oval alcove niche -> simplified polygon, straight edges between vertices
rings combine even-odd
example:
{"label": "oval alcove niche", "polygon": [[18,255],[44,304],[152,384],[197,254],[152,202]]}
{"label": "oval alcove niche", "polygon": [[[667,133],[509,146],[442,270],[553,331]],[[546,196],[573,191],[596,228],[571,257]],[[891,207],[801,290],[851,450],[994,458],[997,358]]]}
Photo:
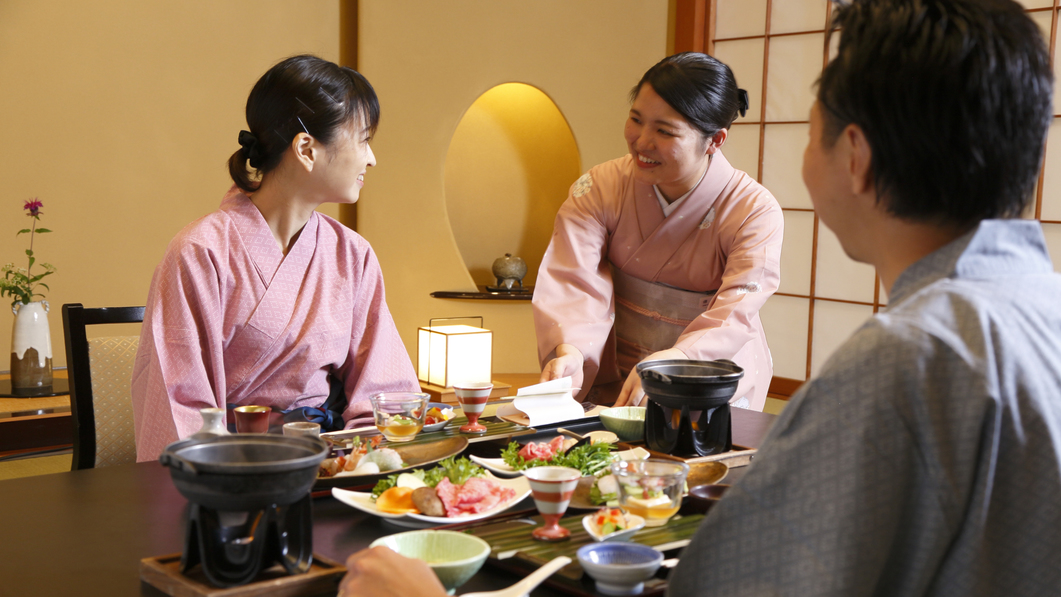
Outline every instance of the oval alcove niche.
{"label": "oval alcove niche", "polygon": [[551,237],[554,218],[570,187],[580,174],[579,152],[572,131],[556,104],[538,88],[523,83],[506,83],[492,88],[477,98],[458,123],[447,152],[444,175],[447,212],[454,236],[464,262],[475,284],[481,287],[497,283],[491,272],[493,261],[507,253],[521,257],[529,269],[522,285],[533,286],[541,260]]}

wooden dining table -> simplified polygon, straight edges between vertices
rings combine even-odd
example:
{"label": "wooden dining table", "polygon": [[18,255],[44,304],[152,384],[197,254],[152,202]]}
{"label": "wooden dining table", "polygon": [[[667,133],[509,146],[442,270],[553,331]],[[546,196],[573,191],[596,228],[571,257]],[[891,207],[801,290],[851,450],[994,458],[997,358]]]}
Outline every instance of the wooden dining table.
{"label": "wooden dining table", "polygon": [[[0,481],[0,571],[0,596],[69,597],[73,595],[162,595],[139,578],[140,559],[178,553],[183,549],[183,518],[188,503],[175,488],[168,470],[155,461]],[[379,537],[406,530],[354,509],[328,496],[313,499],[313,552],[341,562]],[[776,416],[734,409],[734,439],[743,445],[757,446]],[[511,586],[521,577],[488,565],[458,590],[462,592],[495,590]],[[547,585],[532,592],[533,597],[545,597],[565,594]],[[528,497],[512,510],[535,508],[532,500]],[[743,471],[736,468],[726,480],[738,478]]]}

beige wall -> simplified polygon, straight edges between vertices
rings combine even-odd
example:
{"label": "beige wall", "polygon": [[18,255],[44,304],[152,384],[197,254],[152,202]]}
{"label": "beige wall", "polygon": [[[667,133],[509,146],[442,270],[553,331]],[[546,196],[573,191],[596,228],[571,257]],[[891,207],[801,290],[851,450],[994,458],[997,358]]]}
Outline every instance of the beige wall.
{"label": "beige wall", "polygon": [[[40,238],[35,249],[40,260],[53,263],[59,271],[49,279],[54,363],[65,364],[60,306],[65,302],[80,302],[88,306],[143,305],[152,273],[169,240],[181,227],[215,208],[230,183],[224,162],[236,148],[237,132],[245,126],[243,111],[249,88],[270,65],[291,54],[310,52],[337,61],[339,0],[183,0],[179,3],[135,0],[60,1],[42,0],[4,0],[0,5],[0,128],[5,134],[6,147],[0,169],[0,263],[12,261],[26,250],[24,238],[13,236],[28,220],[20,214],[23,200],[37,196],[45,203],[42,224],[55,232]],[[9,346],[12,318],[0,315],[0,346]],[[7,356],[3,356],[0,369],[8,369]]]}
{"label": "beige wall", "polygon": [[[583,169],[626,153],[621,130],[628,110],[627,92],[647,69],[667,52],[667,0],[539,0],[532,2],[484,0],[450,0],[431,2],[408,0],[360,0],[359,66],[381,97],[382,121],[373,146],[379,164],[368,173],[358,208],[358,229],[376,249],[384,272],[388,303],[408,349],[415,352],[415,330],[434,317],[483,315],[486,326],[494,331],[494,372],[537,372],[538,368],[530,304],[432,299],[431,291],[474,288],[473,281],[462,259],[447,218],[444,176],[447,149],[462,115],[482,93],[503,82],[523,82],[539,88],[555,102],[574,132]],[[506,201],[506,196],[483,197],[484,202]],[[492,166],[486,162],[478,167],[486,174]]]}

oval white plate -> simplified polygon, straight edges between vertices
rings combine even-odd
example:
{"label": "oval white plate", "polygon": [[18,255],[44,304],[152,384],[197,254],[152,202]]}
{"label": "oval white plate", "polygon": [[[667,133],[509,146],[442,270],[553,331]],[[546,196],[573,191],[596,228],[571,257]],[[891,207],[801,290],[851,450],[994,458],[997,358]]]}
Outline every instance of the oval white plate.
{"label": "oval white plate", "polygon": [[[491,472],[500,477],[509,478],[519,476],[520,472],[516,471],[501,458],[486,458],[470,455],[469,458],[474,462],[487,469]],[[620,459],[625,461],[634,460],[642,460],[650,457],[650,453],[644,448],[637,447],[632,449],[616,452]]]}
{"label": "oval white plate", "polygon": [[513,489],[516,494],[513,498],[501,503],[490,511],[456,517],[433,517],[420,514],[394,514],[379,511],[371,497],[371,492],[357,492],[336,488],[332,488],[332,493],[335,498],[350,506],[362,511],[382,518],[396,525],[414,528],[421,528],[481,520],[502,512],[511,507],[529,495],[531,491],[529,482],[526,478],[521,476],[510,479],[499,479],[488,471],[485,476],[494,480],[502,486]]}

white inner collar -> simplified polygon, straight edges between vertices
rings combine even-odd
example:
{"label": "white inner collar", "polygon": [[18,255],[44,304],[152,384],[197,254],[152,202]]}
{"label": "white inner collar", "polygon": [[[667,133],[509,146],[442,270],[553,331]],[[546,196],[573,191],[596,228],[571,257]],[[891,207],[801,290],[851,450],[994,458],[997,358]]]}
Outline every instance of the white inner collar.
{"label": "white inner collar", "polygon": [[672,203],[668,203],[666,199],[662,194],[656,185],[653,185],[653,189],[662,209],[665,218],[669,216],[687,197],[693,193],[706,176],[707,173],[710,169],[710,158],[709,160],[709,164],[701,178],[691,189]]}

